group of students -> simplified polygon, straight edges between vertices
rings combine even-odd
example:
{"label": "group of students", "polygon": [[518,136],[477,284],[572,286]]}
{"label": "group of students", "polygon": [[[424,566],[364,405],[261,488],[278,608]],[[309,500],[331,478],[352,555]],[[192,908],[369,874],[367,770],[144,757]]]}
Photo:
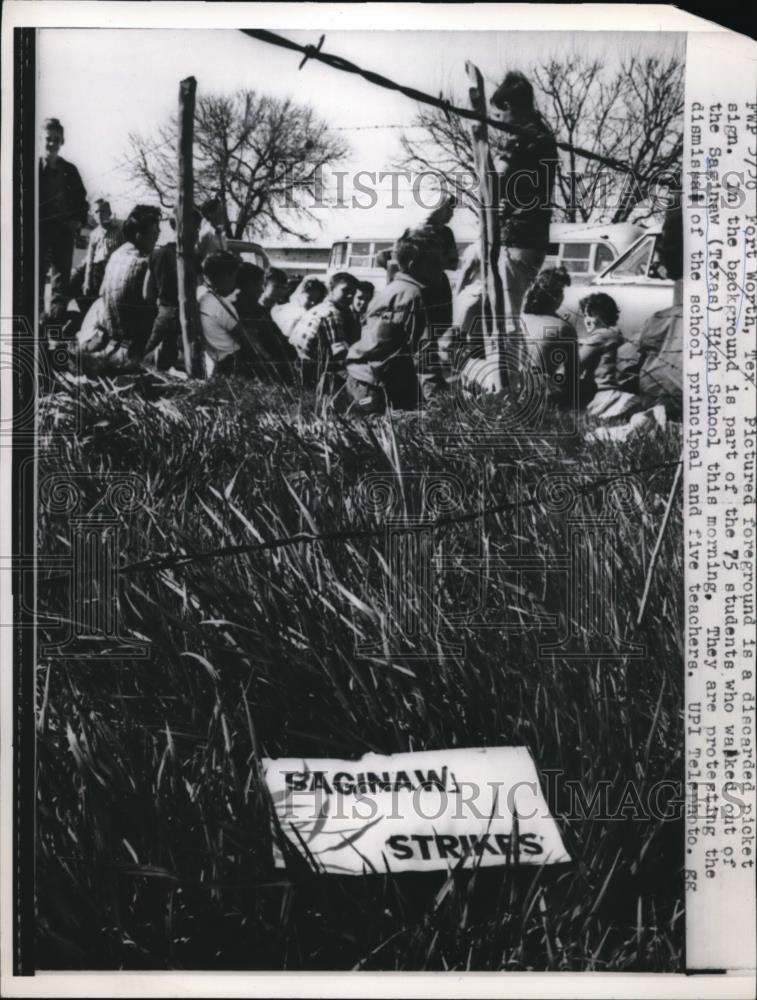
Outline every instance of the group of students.
{"label": "group of students", "polygon": [[[382,259],[388,281],[380,291],[346,271],[331,275],[327,286],[318,278],[307,278],[291,291],[285,272],[272,267],[265,271],[229,252],[223,230],[225,208],[214,198],[193,210],[196,235],[192,264],[197,275],[202,367],[206,377],[237,376],[296,384],[316,390],[316,397],[366,414],[415,407],[444,393],[466,359],[481,353],[480,322],[483,294],[474,246],[465,253],[454,296],[447,274],[458,269],[458,253],[450,224],[457,202],[450,195],[418,226],[406,230]],[[564,291],[571,279],[563,269],[543,268],[548,238],[553,177],[546,166],[555,141],[533,104],[533,88],[521,73],[509,72],[491,100],[501,117],[520,131],[509,139],[500,183],[501,263],[505,302],[504,332],[508,343],[518,345],[520,367],[540,379],[555,406],[583,406],[596,417],[617,417],[660,397],[672,413],[680,410],[681,288],[672,309],[652,316],[637,343],[624,339],[616,303],[605,293],[590,294],[581,303],[584,330],[581,335],[559,315]],[[40,289],[46,273],[50,278],[50,316],[56,320],[71,296],[78,299],[80,324],[74,349],[85,374],[123,374],[151,365],[164,370],[184,366],[179,311],[176,241],[157,246],[162,214],[157,207],[137,204],[123,223],[114,219],[107,201],[97,202],[98,225],[90,236],[86,262],[71,280],[72,243],[87,213],[86,194],[76,168],[59,155],[64,130],[57,118],[45,121],[45,157],[40,163]],[[675,228],[668,228],[668,274],[681,280],[682,260],[680,210]],[[514,200],[508,179],[521,181],[530,175],[543,198]]]}
{"label": "group of students", "polygon": [[[197,241],[195,259],[202,275],[198,296],[203,370],[206,377],[232,376],[295,384],[315,390],[318,398],[364,414],[412,408],[445,392],[457,358],[475,355],[475,317],[482,301],[470,279],[476,268],[475,254],[468,253],[455,295],[446,276],[453,254],[446,224],[455,205],[449,200],[421,226],[403,233],[386,260],[387,284],[379,290],[348,272],[337,272],[325,283],[315,276],[304,279],[291,294],[286,272],[245,262],[218,243],[201,259]],[[542,268],[526,292],[518,323],[509,330],[521,347],[525,368],[542,379],[555,406],[577,405],[600,419],[629,414],[655,391],[644,382],[661,345],[627,341],[620,330],[617,303],[603,291],[589,294],[579,303],[583,316],[582,336],[559,314],[565,289],[571,278],[562,268]],[[183,367],[175,241],[156,247],[161,215],[156,207],[137,205],[119,229],[123,240],[110,254],[103,268],[96,299],[87,310],[77,337],[77,350],[85,373],[122,375],[150,365],[164,370]],[[453,324],[463,302],[468,311],[460,327]],[[83,285],[90,295],[99,278],[87,276]],[[676,410],[674,390],[665,403]],[[203,229],[198,212],[198,235]]]}
{"label": "group of students", "polygon": [[526,294],[520,321],[520,338],[529,371],[542,380],[545,394],[556,406],[584,411],[586,415],[602,422],[623,420],[660,403],[670,418],[680,420],[682,415],[681,355],[682,351],[682,316],[680,301],[649,318],[637,337],[624,337],[617,302],[606,292],[591,292],[579,301],[582,329],[580,333],[559,314],[565,287],[571,280],[561,268],[548,268],[541,271]]}
{"label": "group of students", "polygon": [[[291,292],[286,273],[276,268],[264,269],[242,260],[219,241],[208,241],[206,222],[212,225],[214,202],[196,210],[197,237],[193,262],[197,270],[202,366],[205,377],[236,376],[291,383],[314,389],[321,400],[341,394],[362,411],[413,407],[443,387],[443,381],[430,364],[419,376],[418,361],[423,352],[433,355],[434,339],[452,324],[452,295],[445,268],[457,264],[455,242],[446,224],[454,210],[451,199],[422,226],[404,233],[386,261],[387,285],[381,290],[345,271],[332,275],[327,283],[310,276]],[[146,366],[181,369],[184,363],[178,301],[177,252],[174,239],[158,247],[161,212],[155,206],[137,205],[106,243],[97,229],[92,234],[90,250],[96,245],[98,272],[92,274],[95,252],[88,253],[78,301],[83,315],[74,346],[82,372],[94,375],[125,375]]]}
{"label": "group of students", "polygon": [[294,382],[315,391],[317,400],[365,413],[383,411],[388,407],[408,409],[444,390],[445,384],[438,358],[438,337],[452,326],[452,293],[445,269],[457,264],[457,249],[447,224],[454,208],[454,199],[449,199],[421,226],[403,233],[386,259],[387,284],[379,290],[349,272],[337,272],[329,278],[327,287],[319,278],[304,279],[287,302],[274,305],[263,319],[254,309],[255,281],[270,281],[278,277],[282,298],[286,295],[285,275],[272,269],[265,273],[227,253],[212,254],[203,262],[204,291],[199,301],[206,372]]}

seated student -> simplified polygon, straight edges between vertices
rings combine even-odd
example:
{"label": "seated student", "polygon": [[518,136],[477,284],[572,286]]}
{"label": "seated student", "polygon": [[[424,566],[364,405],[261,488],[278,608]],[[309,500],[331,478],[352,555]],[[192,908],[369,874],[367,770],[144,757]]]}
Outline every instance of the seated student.
{"label": "seated student", "polygon": [[664,405],[668,418],[681,421],[683,412],[683,227],[681,207],[679,203],[667,210],[659,243],[659,257],[668,277],[674,281],[674,297],[672,306],[654,313],[644,324],[638,339],[641,362],[638,380],[638,388],[646,406]]}
{"label": "seated student", "polygon": [[428,261],[429,274],[425,294],[430,325],[436,328],[436,335],[441,336],[452,324],[452,291],[446,271],[455,271],[458,266],[458,253],[453,233],[448,224],[451,220],[458,202],[454,195],[446,195],[440,205],[430,213],[423,224],[411,230],[407,235],[421,244]]}
{"label": "seated student", "polygon": [[[574,328],[556,314],[563,301],[564,288],[570,284],[570,277],[564,268],[546,268],[539,273],[526,294],[521,317],[521,335],[523,339],[524,360],[534,373],[538,373],[546,386],[547,399],[561,405],[575,405],[576,356],[576,333]],[[559,373],[559,382],[555,377]]]}
{"label": "seated student", "polygon": [[196,261],[201,267],[206,257],[212,254],[227,250],[227,243],[223,228],[225,217],[225,210],[222,201],[218,198],[211,198],[202,204],[199,209],[194,210],[195,223],[197,227],[197,236],[195,249]]}
{"label": "seated student", "polygon": [[[403,237],[396,243],[395,254],[398,270],[393,279],[373,300],[369,307],[360,340],[349,348],[346,361],[347,390],[354,401],[352,409],[363,414],[383,412],[387,405],[401,409],[415,409],[422,400],[428,400],[439,393],[444,386],[437,369],[430,373],[434,358],[424,294],[426,280],[433,279],[434,274],[419,244],[408,237]],[[419,374],[421,355],[427,374]]]}
{"label": "seated student", "polygon": [[288,302],[272,307],[271,316],[286,339],[290,340],[293,328],[306,312],[324,300],[327,294],[326,285],[316,277],[307,277],[302,280],[291,294]]}
{"label": "seated student", "polygon": [[343,362],[350,344],[355,338],[354,331],[356,324],[351,308],[354,295],[358,287],[357,278],[346,272],[338,272],[330,278],[328,295],[325,300],[308,311],[295,326],[291,335],[291,342],[296,351],[302,365],[303,378],[306,383],[314,385],[331,369]]}
{"label": "seated student", "polygon": [[483,306],[483,286],[478,245],[473,243],[467,247],[462,256],[453,294],[452,303],[452,326],[440,339],[439,347],[441,359],[445,364],[452,361],[457,349],[464,347],[457,360],[473,356],[475,348],[481,349]]}
{"label": "seated student", "polygon": [[[165,370],[178,363],[182,344],[182,336],[179,316],[176,239],[172,238],[168,243],[155,248],[152,252],[144,282],[143,294],[146,301],[157,305],[157,313],[145,351],[146,357],[154,353],[154,362],[159,369]],[[176,223],[174,216],[169,216],[169,223],[175,235]]]}
{"label": "seated student", "polygon": [[296,355],[269,314],[259,303],[264,288],[265,274],[261,268],[249,262],[242,262],[237,273],[235,306],[246,335],[243,347],[251,374],[259,378],[288,382],[293,378]]}
{"label": "seated student", "polygon": [[640,402],[634,390],[633,366],[634,358],[638,364],[638,353],[635,346],[625,340],[616,325],[620,314],[614,299],[605,293],[593,293],[580,300],[579,306],[583,315],[586,333],[578,340],[580,369],[580,406],[586,405],[587,414],[604,420],[627,415],[639,408]]}
{"label": "seated student", "polygon": [[235,291],[235,283],[240,265],[238,259],[229,251],[221,251],[208,255],[202,264],[206,287],[197,300],[203,337],[203,358],[206,375],[248,375],[244,356],[241,352],[245,334],[235,307],[227,298]]}
{"label": "seated student", "polygon": [[371,281],[360,281],[353,300],[352,311],[357,321],[358,327],[362,326],[369,306],[375,294],[375,287]]}
{"label": "seated student", "polygon": [[605,293],[591,293],[580,300],[579,307],[583,316],[585,333],[578,340],[580,371],[580,388],[582,405],[588,403],[599,389],[614,388],[616,383],[616,362],[618,349],[624,340],[616,325],[620,314],[615,300]]}
{"label": "seated student", "polygon": [[286,303],[288,299],[288,279],[286,274],[283,270],[270,266],[265,273],[264,278],[263,290],[259,299],[259,304],[266,312],[272,319],[272,310],[275,306]]}
{"label": "seated student", "polygon": [[124,243],[111,254],[106,266],[99,297],[86,314],[78,335],[78,345],[84,369],[100,373],[136,370],[140,365],[155,315],[154,305],[145,301],[143,293],[145,275],[149,264],[149,256],[157,243],[160,221],[160,208],[138,204],[130,213],[123,226]]}

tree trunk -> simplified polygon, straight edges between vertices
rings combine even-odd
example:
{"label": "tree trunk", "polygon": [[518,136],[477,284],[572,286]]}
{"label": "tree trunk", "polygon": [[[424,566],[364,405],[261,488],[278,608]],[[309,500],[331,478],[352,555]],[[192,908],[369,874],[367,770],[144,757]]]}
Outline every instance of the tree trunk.
{"label": "tree trunk", "polygon": [[193,176],[193,142],[195,95],[197,83],[194,77],[188,77],[180,82],[179,99],[178,177],[178,194],[176,207],[177,269],[179,312],[186,373],[193,377],[202,377],[201,329],[197,302],[194,257],[195,238]]}

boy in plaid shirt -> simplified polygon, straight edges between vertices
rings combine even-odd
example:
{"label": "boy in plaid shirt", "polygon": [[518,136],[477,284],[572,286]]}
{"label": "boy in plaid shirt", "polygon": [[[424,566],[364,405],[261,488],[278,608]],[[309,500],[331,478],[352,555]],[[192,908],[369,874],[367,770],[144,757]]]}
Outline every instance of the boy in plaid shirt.
{"label": "boy in plaid shirt", "polygon": [[343,363],[350,345],[358,337],[358,326],[351,309],[353,299],[358,287],[358,279],[346,272],[339,272],[330,278],[328,295],[325,300],[312,308],[295,324],[290,335],[290,340],[301,362],[304,382],[311,385],[319,383],[327,371],[332,370]]}

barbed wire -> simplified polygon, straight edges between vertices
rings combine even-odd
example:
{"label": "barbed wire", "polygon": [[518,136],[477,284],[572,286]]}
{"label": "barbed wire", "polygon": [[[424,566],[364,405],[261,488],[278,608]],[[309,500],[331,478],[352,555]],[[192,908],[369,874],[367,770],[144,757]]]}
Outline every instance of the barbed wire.
{"label": "barbed wire", "polygon": [[[384,526],[375,528],[363,528],[344,531],[319,532],[299,532],[292,535],[278,537],[266,542],[248,543],[219,547],[199,553],[157,557],[153,557],[120,567],[118,572],[126,574],[141,571],[154,571],[210,561],[212,559],[280,549],[297,544],[312,544],[320,542],[336,542],[378,537],[385,533]],[[433,523],[434,529],[472,522],[492,514],[506,513],[519,508],[536,504],[540,500],[536,495],[524,500],[510,501],[462,514],[438,517]],[[583,497],[603,487],[620,476],[640,475],[680,466],[683,459],[630,470],[620,470],[602,477],[588,486],[576,491],[576,495]]]}
{"label": "barbed wire", "polygon": [[[515,135],[529,135],[528,130],[480,114],[472,109],[458,106],[441,96],[434,96],[418,89],[401,84],[396,81],[375,72],[367,70],[344,58],[320,50],[326,35],[321,35],[317,46],[299,44],[274,32],[261,29],[238,29],[244,34],[254,39],[300,53],[304,56],[300,64],[301,70],[309,59],[314,59],[338,70],[362,77],[366,81],[382,88],[398,92],[419,103],[436,107],[449,116],[453,114],[478,123],[484,123],[493,129]],[[556,147],[586,159],[595,161],[622,172],[634,174],[633,168],[624,162],[563,141],[556,141]]]}

